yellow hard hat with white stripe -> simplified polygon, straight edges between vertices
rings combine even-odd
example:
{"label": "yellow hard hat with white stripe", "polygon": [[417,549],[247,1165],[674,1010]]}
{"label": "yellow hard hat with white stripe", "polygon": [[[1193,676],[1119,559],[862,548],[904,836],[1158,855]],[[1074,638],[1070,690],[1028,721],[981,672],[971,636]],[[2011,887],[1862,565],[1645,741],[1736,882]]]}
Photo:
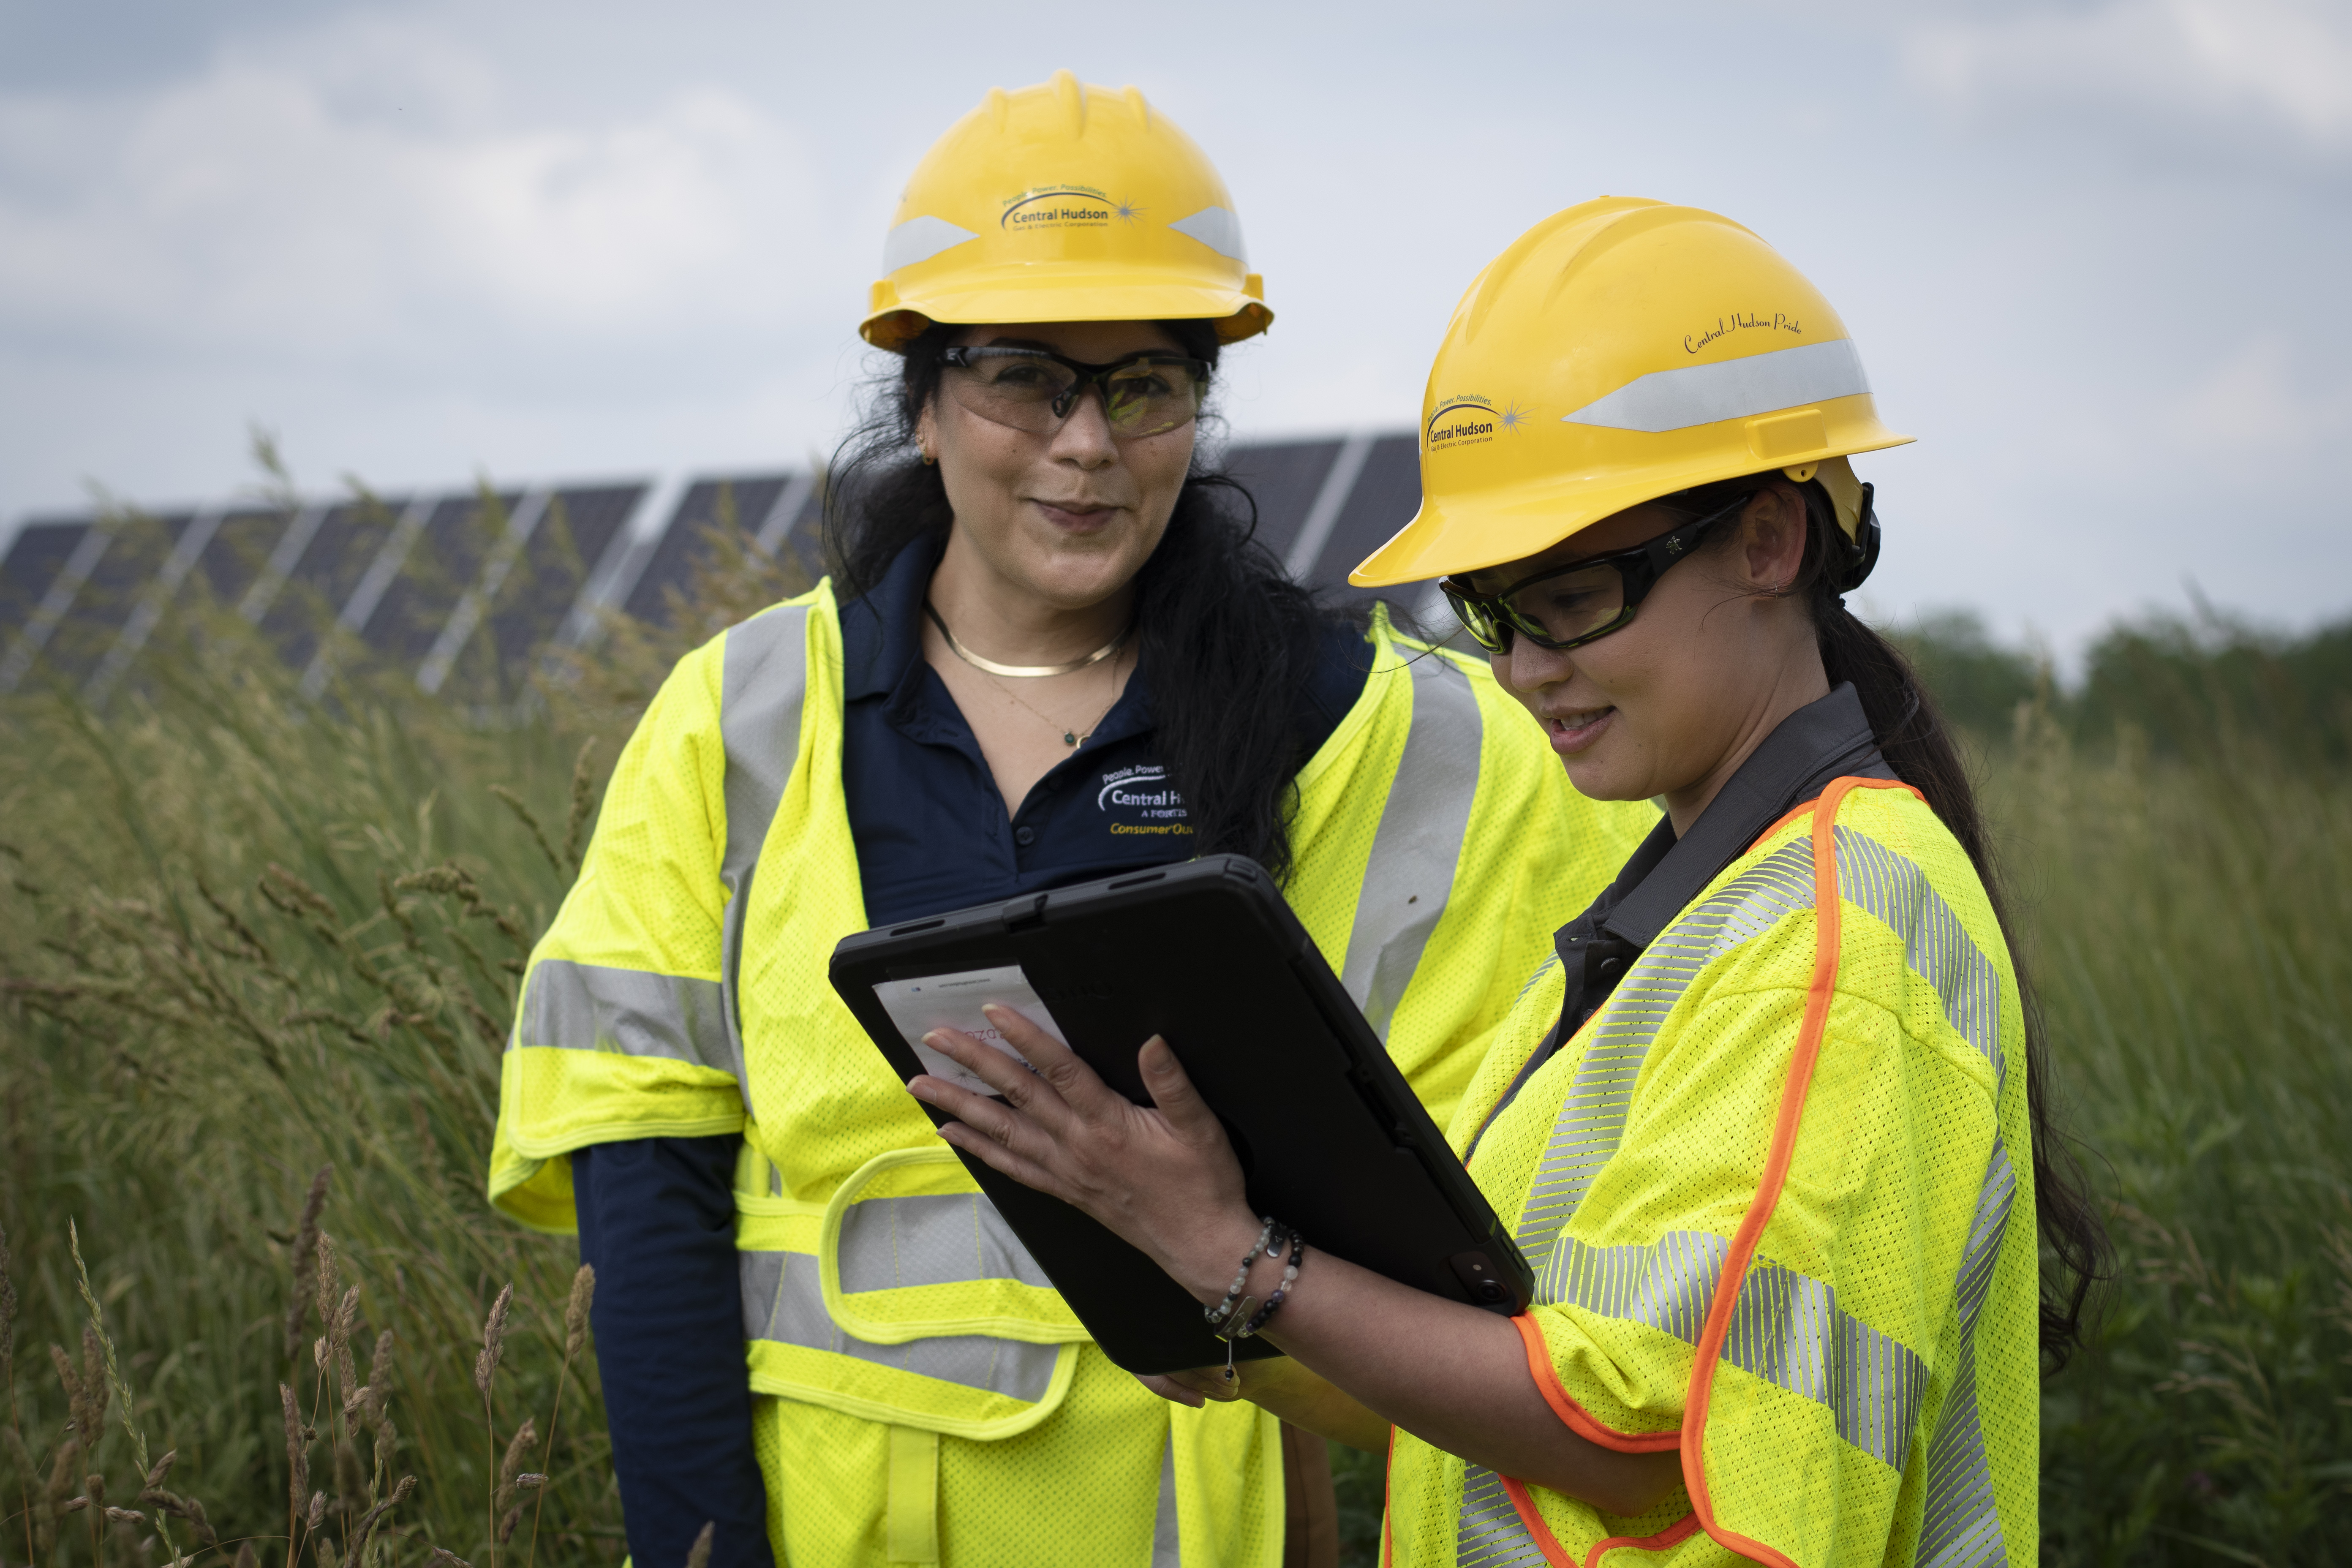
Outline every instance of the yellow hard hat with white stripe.
{"label": "yellow hard hat with white stripe", "polygon": [[1066,69],[1045,84],[1009,91],[998,88],[936,142],[910,178],[885,240],[882,268],[860,332],[875,346],[898,350],[932,323],[1214,319],[1224,342],[1253,336],[1271,324],[1259,276],[1248,270],[1238,216],[1220,175],[1197,144],[1131,86],[1118,91],[1081,83]]}
{"label": "yellow hard hat with white stripe", "polygon": [[1524,234],[1475,279],[1455,310],[1427,384],[1421,437],[1422,510],[1349,575],[1356,585],[1380,586],[1472,571],[1531,556],[1618,510],[1697,485],[1780,468],[1795,480],[1821,479],[1850,538],[1860,529],[1864,500],[1846,457],[1909,442],[1880,423],[1856,348],[1829,302],[1790,263],[1749,230],[1715,213],[1638,198],[1603,197],[1558,213]]}

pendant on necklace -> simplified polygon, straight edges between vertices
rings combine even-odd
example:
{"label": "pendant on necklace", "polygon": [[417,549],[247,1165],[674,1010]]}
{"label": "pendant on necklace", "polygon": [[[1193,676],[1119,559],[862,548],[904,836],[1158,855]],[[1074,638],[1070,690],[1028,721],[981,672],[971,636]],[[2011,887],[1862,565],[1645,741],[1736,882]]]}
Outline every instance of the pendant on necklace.
{"label": "pendant on necklace", "polygon": [[1064,737],[1066,745],[1074,748],[1079,743],[1079,738],[1073,732],[1066,731]]}

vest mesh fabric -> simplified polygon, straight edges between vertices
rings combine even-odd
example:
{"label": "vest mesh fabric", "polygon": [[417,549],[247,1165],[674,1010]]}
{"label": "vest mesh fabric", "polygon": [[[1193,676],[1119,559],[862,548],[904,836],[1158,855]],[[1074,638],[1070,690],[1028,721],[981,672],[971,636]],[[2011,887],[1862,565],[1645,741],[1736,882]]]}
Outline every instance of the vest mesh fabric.
{"label": "vest mesh fabric", "polygon": [[[1734,1237],[1756,1200],[1799,1041],[1816,958],[1815,827],[1809,814],[1777,829],[1718,878],[1644,953],[1604,1006],[1479,1135],[1471,1172],[1514,1228],[1538,1277],[1529,1318],[1555,1408],[1579,1431],[1621,1448],[1651,1447],[1685,1421],[1702,1331],[1718,1305],[1727,1314],[1697,1450],[1683,1436],[1685,1486],[1644,1520],[1618,1520],[1543,1488],[1527,1488],[1501,1537],[1545,1560],[1583,1563],[1604,1542],[1679,1562],[1989,1563],[2035,1560],[2038,1437],[2037,1279],[2020,1014],[2007,952],[1973,867],[1931,811],[1908,792],[1855,788],[1819,841],[1833,858],[1839,902],[1835,973],[1786,1172],[1736,1297],[1719,1294]],[[1401,1434],[1391,1474],[1392,1557],[1397,1563],[1483,1562],[1500,1550],[1463,1463]],[[1557,971],[1534,977],[1452,1127],[1464,1148],[1557,1016]],[[1696,1500],[1706,1530],[1657,1541],[1664,1518]]]}
{"label": "vest mesh fabric", "polygon": [[[1090,1344],[959,1165],[898,1163],[908,1152],[940,1149],[930,1125],[834,993],[825,970],[837,940],[866,925],[841,777],[842,643],[828,584],[739,626],[680,663],[616,769],[580,883],[533,957],[507,1061],[490,1194],[506,1212],[551,1230],[571,1228],[566,1152],[604,1139],[740,1130],[747,1143],[736,1186],[750,1377],[773,1526],[787,1561],[877,1561],[897,1506],[884,1485],[910,1432],[936,1436],[938,1543],[942,1561],[1144,1562],[1158,1527],[1194,1563],[1271,1563],[1283,1531],[1278,1427],[1253,1411],[1190,1412],[1147,1394]],[[1535,727],[1479,665],[1404,643],[1376,623],[1365,693],[1300,775],[1290,899],[1319,946],[1384,1031],[1410,1079],[1444,1110],[1556,924],[1583,907],[1655,819],[1648,807],[1598,805],[1574,795]]]}

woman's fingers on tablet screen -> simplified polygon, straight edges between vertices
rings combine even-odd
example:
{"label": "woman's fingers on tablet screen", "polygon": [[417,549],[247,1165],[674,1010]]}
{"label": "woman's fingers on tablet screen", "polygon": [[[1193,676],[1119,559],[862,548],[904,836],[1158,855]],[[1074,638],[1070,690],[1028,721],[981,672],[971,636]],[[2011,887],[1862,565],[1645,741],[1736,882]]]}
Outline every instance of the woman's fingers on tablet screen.
{"label": "woman's fingers on tablet screen", "polygon": [[1065,1102],[1085,1118],[1099,1113],[1101,1097],[1112,1094],[1090,1068],[1067,1047],[1015,1009],[993,1003],[982,1005],[982,1013]]}

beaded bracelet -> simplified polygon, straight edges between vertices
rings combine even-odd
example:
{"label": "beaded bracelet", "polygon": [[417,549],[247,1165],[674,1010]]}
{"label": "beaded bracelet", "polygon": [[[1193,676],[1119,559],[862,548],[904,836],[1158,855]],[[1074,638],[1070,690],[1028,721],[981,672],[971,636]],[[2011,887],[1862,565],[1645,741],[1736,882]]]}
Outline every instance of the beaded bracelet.
{"label": "beaded bracelet", "polygon": [[1212,1331],[1222,1333],[1224,1325],[1236,1316],[1247,1317],[1244,1306],[1255,1308],[1256,1299],[1243,1297],[1251,1266],[1266,1248],[1277,1227],[1276,1222],[1270,1216],[1265,1216],[1261,1233],[1250,1250],[1242,1260],[1232,1285],[1223,1300],[1214,1307],[1203,1309],[1204,1317]]}
{"label": "beaded bracelet", "polygon": [[1236,1339],[1249,1338],[1260,1331],[1286,1299],[1298,1274],[1305,1248],[1304,1239],[1292,1231],[1287,1237],[1288,1263],[1281,1281],[1256,1313],[1233,1337]]}

